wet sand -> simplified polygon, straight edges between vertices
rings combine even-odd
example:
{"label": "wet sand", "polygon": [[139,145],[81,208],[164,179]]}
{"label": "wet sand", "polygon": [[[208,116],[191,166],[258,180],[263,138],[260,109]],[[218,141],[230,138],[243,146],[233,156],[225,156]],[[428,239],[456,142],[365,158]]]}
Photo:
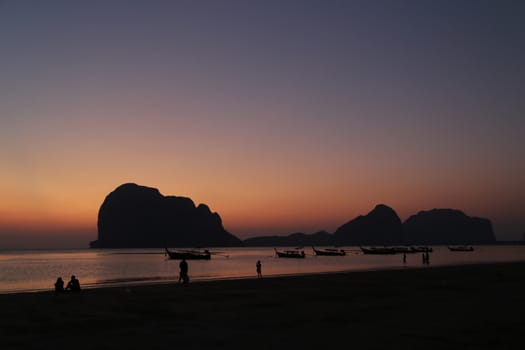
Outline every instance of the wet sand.
{"label": "wet sand", "polygon": [[43,349],[58,348],[81,349],[267,349],[335,347],[353,349],[522,349],[522,333],[525,328],[525,263],[497,264],[346,273],[191,283],[187,286],[167,284],[106,288],[84,290],[79,294],[56,295],[52,292],[9,294],[0,295],[0,349]]}

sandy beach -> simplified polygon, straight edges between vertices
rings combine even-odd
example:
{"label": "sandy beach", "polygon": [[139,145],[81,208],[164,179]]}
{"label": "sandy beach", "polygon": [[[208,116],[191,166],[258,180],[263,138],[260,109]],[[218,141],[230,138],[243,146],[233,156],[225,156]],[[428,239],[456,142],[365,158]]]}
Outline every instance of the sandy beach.
{"label": "sandy beach", "polygon": [[84,290],[79,294],[56,294],[52,292],[9,294],[0,295],[1,321],[0,349],[48,349],[52,348],[103,349],[113,348],[140,349],[176,348],[183,349],[267,349],[335,347],[367,349],[512,349],[522,349],[522,333],[525,326],[525,263],[494,264],[346,273],[191,283],[187,286],[168,284],[105,288]]}

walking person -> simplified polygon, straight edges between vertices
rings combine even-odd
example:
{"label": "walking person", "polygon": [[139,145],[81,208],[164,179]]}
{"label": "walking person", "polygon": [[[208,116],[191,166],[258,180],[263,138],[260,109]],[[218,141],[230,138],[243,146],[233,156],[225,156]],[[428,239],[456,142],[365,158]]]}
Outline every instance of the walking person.
{"label": "walking person", "polygon": [[257,276],[258,278],[262,278],[262,265],[259,259],[256,264],[256,268]]}
{"label": "walking person", "polygon": [[403,263],[406,264],[406,253],[403,253]]}
{"label": "walking person", "polygon": [[179,277],[179,283],[187,284],[189,282],[188,269],[188,265],[185,259],[182,259],[182,260],[179,265],[180,270]]}

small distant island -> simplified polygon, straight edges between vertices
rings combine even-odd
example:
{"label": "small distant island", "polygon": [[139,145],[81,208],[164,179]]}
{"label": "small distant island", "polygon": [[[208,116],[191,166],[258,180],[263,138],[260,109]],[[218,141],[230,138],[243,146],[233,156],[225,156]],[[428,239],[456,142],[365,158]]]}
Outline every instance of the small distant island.
{"label": "small distant island", "polygon": [[255,246],[305,246],[309,245],[330,246],[361,245],[403,245],[424,244],[428,245],[451,244],[495,244],[496,240],[490,220],[483,218],[471,217],[457,209],[434,209],[417,213],[403,222],[392,208],[380,203],[366,215],[361,215],[343,224],[333,233],[322,231],[311,234],[297,232],[286,236],[262,236],[241,240],[226,230],[218,213],[212,212],[206,204],[195,205],[191,198],[174,196],[164,196],[157,189],[131,183],[127,183],[118,187],[105,198],[99,210],[98,219],[98,239],[90,243],[90,248],[146,248],[169,247],[226,247]]}

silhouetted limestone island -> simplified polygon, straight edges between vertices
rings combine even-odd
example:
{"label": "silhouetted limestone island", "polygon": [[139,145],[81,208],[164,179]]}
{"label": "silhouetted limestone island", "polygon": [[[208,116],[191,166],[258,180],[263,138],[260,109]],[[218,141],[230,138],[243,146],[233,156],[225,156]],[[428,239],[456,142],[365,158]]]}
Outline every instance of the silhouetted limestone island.
{"label": "silhouetted limestone island", "polygon": [[314,245],[318,246],[373,245],[400,245],[423,244],[435,245],[444,244],[495,244],[496,242],[491,222],[487,219],[481,218],[469,217],[459,210],[449,209],[434,209],[430,211],[422,211],[410,217],[403,224],[394,209],[380,203],[367,215],[359,216],[339,227],[334,234],[323,231],[312,234],[296,233],[285,236],[260,236],[244,240],[245,246],[303,246]]}
{"label": "silhouetted limestone island", "polygon": [[334,238],[337,245],[383,245],[400,244],[403,238],[402,233],[403,228],[401,220],[395,211],[391,208],[383,204],[378,204],[373,210],[366,215],[357,217],[339,227],[334,234]]}
{"label": "silhouetted limestone island", "polygon": [[421,211],[417,214],[410,217],[404,222],[403,227],[406,240],[414,244],[494,244],[496,241],[491,222],[487,219],[468,216],[459,210],[451,209],[433,209],[429,211]]}
{"label": "silhouetted limestone island", "polygon": [[211,212],[207,205],[201,203],[196,207],[191,198],[172,196],[164,196],[157,189],[138,185],[133,183],[127,183],[118,187],[106,197],[100,208],[98,216],[98,239],[90,243],[90,248],[141,248],[166,247],[195,247],[228,246],[233,247],[242,245],[242,241],[225,230],[219,215]]}

